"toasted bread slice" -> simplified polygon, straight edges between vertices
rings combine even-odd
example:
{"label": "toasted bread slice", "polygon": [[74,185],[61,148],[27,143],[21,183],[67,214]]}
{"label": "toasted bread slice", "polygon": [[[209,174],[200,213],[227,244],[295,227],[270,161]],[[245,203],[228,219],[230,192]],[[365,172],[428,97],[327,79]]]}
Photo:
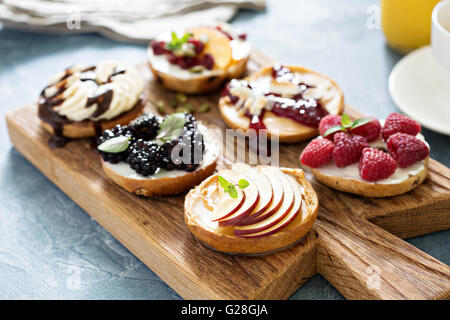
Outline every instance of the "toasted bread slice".
{"label": "toasted bread slice", "polygon": [[407,178],[401,181],[394,183],[386,183],[368,182],[361,179],[354,179],[335,176],[323,173],[320,168],[310,168],[316,180],[332,188],[337,190],[364,196],[377,198],[382,197],[387,197],[399,195],[406,193],[410,191],[422,183],[425,179],[428,173],[428,168],[429,156],[423,162],[423,167],[417,172],[411,175]]}
{"label": "toasted bread slice", "polygon": [[[96,136],[99,132],[103,132],[105,130],[110,129],[117,125],[125,125],[137,117],[142,113],[144,108],[144,104],[141,99],[132,109],[110,120],[101,120],[95,122],[91,120],[86,120],[79,122],[68,122],[62,124],[62,136],[73,139],[80,138],[85,138],[92,137]],[[41,120],[41,124],[44,129],[51,134],[55,136],[55,128],[47,122]]]}
{"label": "toasted bread slice", "polygon": [[[318,135],[318,129],[303,125],[291,119],[277,116],[268,110],[264,115],[263,121],[267,128],[269,138],[273,135],[277,135],[280,142],[291,143],[303,141]],[[249,129],[250,119],[236,110],[235,106],[229,103],[229,99],[222,97],[219,102],[219,108],[224,121],[231,129],[241,129],[245,131]],[[333,104],[325,103],[324,106],[330,114],[342,114],[344,107],[344,99],[342,91],[334,81],[326,76],[302,67],[294,66],[286,66],[295,73],[302,73],[311,74],[321,77],[324,81],[329,80],[336,93],[336,98],[338,102]],[[271,74],[272,66],[261,69],[261,70],[255,74],[245,79],[251,81],[263,76],[267,76]]]}
{"label": "toasted bread slice", "polygon": [[295,178],[304,189],[300,214],[285,228],[273,234],[256,238],[245,238],[234,235],[232,226],[226,227],[218,227],[215,225],[207,225],[198,221],[203,217],[199,217],[196,206],[196,199],[202,187],[208,184],[213,179],[217,179],[217,175],[213,175],[197,187],[191,190],[186,197],[185,202],[185,222],[189,229],[198,240],[210,247],[221,252],[236,254],[264,254],[288,247],[304,237],[312,227],[318,212],[318,199],[316,194],[310,183],[305,178],[303,170],[297,169],[281,168],[282,172],[290,175]]}

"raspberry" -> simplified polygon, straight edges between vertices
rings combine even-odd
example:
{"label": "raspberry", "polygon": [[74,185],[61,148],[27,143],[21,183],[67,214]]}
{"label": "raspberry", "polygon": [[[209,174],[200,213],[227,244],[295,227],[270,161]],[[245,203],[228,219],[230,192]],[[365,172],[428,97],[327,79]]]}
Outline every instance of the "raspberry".
{"label": "raspberry", "polygon": [[188,41],[188,43],[191,43],[194,47],[196,54],[199,54],[203,51],[204,47],[204,43],[196,39],[190,38]]}
{"label": "raspberry", "polygon": [[301,163],[304,165],[315,168],[319,167],[327,163],[331,160],[332,154],[334,148],[334,144],[330,141],[326,139],[320,138],[316,138],[310,142],[301,154],[300,159]]}
{"label": "raspberry", "polygon": [[151,43],[151,47],[152,49],[154,54],[156,55],[160,55],[170,52],[166,49],[165,48],[165,42],[163,41],[154,41]]}
{"label": "raspberry", "polygon": [[335,164],[339,167],[344,167],[353,163],[357,162],[360,158],[362,151],[365,147],[369,147],[366,137],[356,135],[352,135],[345,132],[337,132],[334,136],[334,141],[335,147],[333,151],[332,157]]}
{"label": "raspberry", "polygon": [[351,133],[362,136],[366,137],[368,142],[371,142],[376,140],[379,138],[381,130],[381,125],[378,119],[373,119],[373,120],[364,125],[351,129]]}
{"label": "raspberry", "polygon": [[[328,115],[321,119],[321,120],[319,124],[319,131],[321,136],[323,136],[328,129],[335,126],[341,125],[341,116],[339,115]],[[330,134],[325,138],[332,140],[333,140],[333,138],[334,134]]]}
{"label": "raspberry", "polygon": [[366,148],[362,150],[362,155],[359,161],[359,172],[362,179],[371,182],[379,180],[388,178],[396,171],[397,164],[394,158],[384,151],[372,148]]}
{"label": "raspberry", "polygon": [[398,132],[404,133],[415,136],[421,131],[421,127],[419,123],[412,119],[404,115],[396,113],[391,113],[387,118],[385,122],[384,126],[382,130],[382,136],[385,141],[392,135]]}
{"label": "raspberry", "polygon": [[404,168],[424,159],[429,155],[429,147],[422,141],[411,135],[403,133],[395,133],[388,138],[387,143],[388,150],[390,154],[393,158],[397,160],[399,167]]}

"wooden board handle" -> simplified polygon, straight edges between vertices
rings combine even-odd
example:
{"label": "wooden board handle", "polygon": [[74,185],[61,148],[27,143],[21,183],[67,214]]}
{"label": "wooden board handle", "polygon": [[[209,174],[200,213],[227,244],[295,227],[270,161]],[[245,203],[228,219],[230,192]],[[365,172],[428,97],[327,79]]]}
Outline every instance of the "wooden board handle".
{"label": "wooden board handle", "polygon": [[317,223],[316,229],[319,235],[318,262],[318,271],[346,297],[352,299],[442,299],[450,297],[450,268],[437,260],[395,236],[343,208],[341,212],[337,214],[335,209],[333,214],[322,212]]}

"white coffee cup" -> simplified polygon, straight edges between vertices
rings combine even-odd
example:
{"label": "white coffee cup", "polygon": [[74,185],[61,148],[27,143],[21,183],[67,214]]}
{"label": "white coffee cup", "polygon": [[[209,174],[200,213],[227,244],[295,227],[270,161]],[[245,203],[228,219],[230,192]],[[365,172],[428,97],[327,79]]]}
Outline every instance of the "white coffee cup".
{"label": "white coffee cup", "polygon": [[432,49],[435,56],[442,66],[446,68],[449,73],[450,71],[450,0],[446,0],[438,3],[433,10],[432,15],[432,20],[431,43]]}

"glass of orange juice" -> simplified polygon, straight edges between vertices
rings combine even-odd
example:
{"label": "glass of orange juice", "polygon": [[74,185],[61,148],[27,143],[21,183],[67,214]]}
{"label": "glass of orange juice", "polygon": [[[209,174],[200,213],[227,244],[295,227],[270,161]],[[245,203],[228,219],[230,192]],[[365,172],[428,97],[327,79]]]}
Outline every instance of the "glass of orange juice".
{"label": "glass of orange juice", "polygon": [[434,6],[441,0],[381,0],[381,16],[382,26],[388,45],[395,50],[400,52],[405,53],[430,43],[431,16]]}

